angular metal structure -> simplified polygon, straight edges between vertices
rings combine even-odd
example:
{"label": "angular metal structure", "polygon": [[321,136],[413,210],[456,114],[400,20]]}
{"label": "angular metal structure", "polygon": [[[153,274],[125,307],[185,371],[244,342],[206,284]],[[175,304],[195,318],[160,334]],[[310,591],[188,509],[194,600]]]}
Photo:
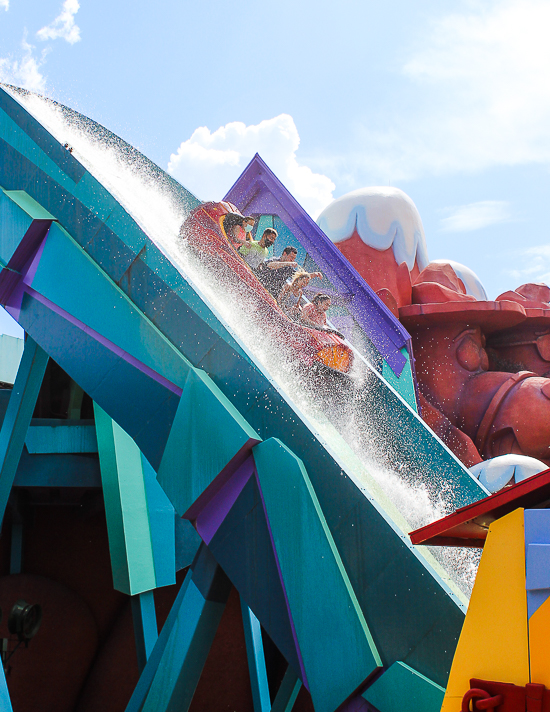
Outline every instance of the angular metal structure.
{"label": "angular metal structure", "polygon": [[[362,694],[381,673],[399,677],[401,687],[427,685],[427,699],[437,700],[439,687],[445,685],[465,610],[459,596],[436,570],[435,562],[414,549],[387,499],[341,462],[206,301],[109,192],[8,92],[0,89],[0,301],[28,333],[23,361],[0,434],[0,504],[5,509],[47,358],[51,357],[93,401],[115,585],[125,593],[140,597],[134,612],[143,629],[136,637],[145,666],[127,711],[188,709],[232,585],[237,588],[249,622],[249,665],[256,680],[256,709],[266,709],[265,682],[255,618],[290,665],[272,709],[291,709],[299,678],[319,712],[367,708]],[[293,213],[269,169],[257,157],[229,195],[247,211],[277,216],[331,279],[350,294],[350,315],[365,329],[386,365],[378,370],[371,365],[373,383],[364,401],[377,421],[378,443],[386,442],[392,458],[429,487],[447,489],[453,508],[482,498],[486,492],[420,420],[414,408],[413,369],[406,334],[335,249],[316,239],[312,221],[293,204]],[[193,524],[202,542],[172,610],[152,650],[150,589],[171,582],[177,568],[173,542],[170,507]],[[189,209],[199,202],[158,169],[158,176]],[[248,190],[261,172],[266,188],[259,199]]]}

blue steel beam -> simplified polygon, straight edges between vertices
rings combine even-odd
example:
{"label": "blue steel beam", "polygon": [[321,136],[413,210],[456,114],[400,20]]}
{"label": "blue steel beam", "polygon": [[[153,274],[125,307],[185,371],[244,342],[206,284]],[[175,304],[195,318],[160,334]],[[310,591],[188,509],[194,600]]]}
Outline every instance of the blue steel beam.
{"label": "blue steel beam", "polygon": [[53,487],[58,488],[63,487],[101,489],[101,480],[98,456],[66,454],[62,455],[49,454],[43,455],[31,455],[23,450],[14,482],[14,487]]}
{"label": "blue steel beam", "polygon": [[125,712],[186,712],[191,702],[228,598],[231,588],[229,581],[206,547],[202,545],[173,605],[167,620],[127,707]]}
{"label": "blue steel beam", "polygon": [[281,578],[291,614],[296,638],[303,662],[302,681],[308,688],[317,712],[332,712],[383,665],[366,622],[329,530],[303,463],[286,446],[274,439],[270,439],[254,447],[253,453],[264,507],[271,532]]}
{"label": "blue steel beam", "polygon": [[[117,590],[133,595],[152,590],[156,587],[175,583],[174,519],[172,511],[160,512],[161,527],[165,518],[171,530],[166,546],[170,544],[171,566],[164,559],[164,552],[156,543],[153,535],[149,513],[142,454],[132,438],[94,402],[99,455],[114,585]],[[161,566],[156,566],[155,553],[163,558]]]}
{"label": "blue steel beam", "polygon": [[0,664],[0,709],[3,712],[13,712],[13,711],[6,681],[4,670],[2,664]]}
{"label": "blue steel beam", "polygon": [[276,695],[270,712],[291,712],[301,687],[301,682],[291,667],[288,667]]}
{"label": "blue steel beam", "polygon": [[32,338],[27,337],[21,362],[11,394],[6,413],[0,431],[0,523],[2,522],[10,493],[12,488],[24,444],[25,438],[32,416],[49,357]]}
{"label": "blue steel beam", "polygon": [[[304,463],[342,561],[385,665],[401,659],[436,681],[444,684],[463,617],[462,605],[419,552],[415,552],[375,491],[364,493],[351,472],[343,472],[342,467],[283,396],[275,388],[184,277],[146,236],[113,197],[86,171],[66,167],[64,158],[49,157],[50,135],[9,96],[0,89],[0,184],[9,189],[25,190],[50,213],[101,268],[104,280],[114,280],[144,317],[140,324],[152,323],[189,363],[206,371],[218,387],[261,438],[277,437],[291,445]],[[109,397],[109,413],[134,437],[153,466],[158,468],[180,398],[176,392],[165,397],[166,388],[121,358],[115,359],[104,339],[101,344],[84,319],[78,324],[74,319],[66,305],[62,309],[38,291],[24,295],[18,320],[87,393],[98,389],[96,400],[105,406]],[[391,390],[387,389],[378,415],[393,418],[394,453],[404,462],[411,477],[429,485],[455,487],[457,507],[479,499],[486,493]],[[57,287],[52,279],[62,280],[69,271],[52,259],[47,270],[56,276],[42,282],[43,290]],[[122,301],[107,303],[110,327],[115,326],[111,320]],[[93,297],[83,303],[90,313],[95,308]],[[117,339],[124,326],[124,319],[113,330]],[[432,603],[429,609],[421,604],[428,598]],[[60,229],[52,227],[51,233],[59,236]],[[59,259],[66,259],[65,250],[60,250]],[[374,389],[384,391],[381,380]]]}
{"label": "blue steel beam", "polygon": [[153,591],[147,591],[131,597],[131,603],[138,667],[140,674],[145,667],[158,638],[158,631],[154,595]]}
{"label": "blue steel beam", "polygon": [[269,712],[271,708],[269,689],[263,645],[261,627],[260,623],[241,597],[241,609],[245,639],[249,672],[253,700],[254,712]]}
{"label": "blue steel beam", "polygon": [[191,568],[187,574],[158,637],[154,647],[150,654],[129,702],[126,708],[125,712],[141,712],[144,703],[152,683],[158,671],[168,643],[173,633],[178,618],[182,613],[181,608],[191,581],[193,573]]}

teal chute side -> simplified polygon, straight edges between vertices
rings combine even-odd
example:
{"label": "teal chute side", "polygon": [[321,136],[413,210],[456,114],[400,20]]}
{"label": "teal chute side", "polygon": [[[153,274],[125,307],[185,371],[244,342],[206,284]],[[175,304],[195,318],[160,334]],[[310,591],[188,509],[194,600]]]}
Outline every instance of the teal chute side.
{"label": "teal chute side", "polygon": [[[39,346],[65,370],[137,444],[146,458],[158,472],[176,417],[188,373],[199,368],[212,383],[208,396],[218,391],[230,404],[259,439],[278,438],[303,464],[344,571],[384,667],[400,660],[435,682],[444,685],[463,618],[463,602],[430,560],[412,547],[390,500],[369,476],[368,465],[350,462],[323,440],[286,394],[281,392],[199,292],[146,235],[123,207],[6,92],[0,89],[0,184],[8,191],[23,191],[57,220],[38,245],[28,243],[34,272],[21,272],[20,293],[14,288],[4,302]],[[452,507],[476,501],[487,493],[422,422],[412,408],[380,375],[373,372],[363,398],[376,426],[373,436],[389,464],[402,462],[405,478],[415,478],[429,488],[447,489]],[[29,228],[22,214],[20,223],[7,222],[0,227],[0,255],[6,238],[11,246],[16,233],[22,245]],[[97,293],[97,299],[78,299],[82,292]],[[236,450],[250,446],[250,438],[236,443]],[[209,486],[209,477],[198,487]],[[200,404],[201,394],[191,400]],[[216,448],[215,436],[208,443]]]}

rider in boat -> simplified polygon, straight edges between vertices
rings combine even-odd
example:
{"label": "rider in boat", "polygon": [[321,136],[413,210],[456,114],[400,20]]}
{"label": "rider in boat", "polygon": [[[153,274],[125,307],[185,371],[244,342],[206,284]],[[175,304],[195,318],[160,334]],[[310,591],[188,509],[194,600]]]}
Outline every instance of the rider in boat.
{"label": "rider in boat", "polygon": [[295,273],[290,282],[284,285],[279,296],[278,301],[279,305],[286,314],[292,319],[296,321],[300,321],[303,296],[303,290],[309,283],[310,279],[315,278],[322,278],[323,274],[318,272],[310,273],[300,270]]}
{"label": "rider in boat", "polygon": [[273,258],[263,263],[256,273],[258,278],[269,293],[277,300],[283,286],[288,279],[292,277],[299,265],[296,261],[297,253],[297,249],[293,246],[286,246],[279,258]]}
{"label": "rider in boat", "polygon": [[222,224],[228,239],[235,249],[239,248],[247,242],[247,232],[245,229],[245,217],[239,214],[233,213],[227,213],[222,219]]}
{"label": "rider in boat", "polygon": [[274,243],[278,235],[277,231],[272,228],[267,228],[259,241],[250,240],[244,243],[239,249],[239,253],[250,267],[255,271],[266,261],[269,255],[269,249]]}
{"label": "rider in boat", "polygon": [[[245,242],[247,234],[244,227],[246,219],[233,204],[224,201],[217,203],[203,203],[192,211],[180,229],[180,235],[201,259],[211,264],[217,280],[238,281],[241,297],[249,301],[250,306],[266,328],[278,339],[282,347],[288,350],[304,365],[311,367],[317,364],[328,367],[332,372],[349,373],[353,362],[353,351],[339,336],[320,329],[309,327],[297,320],[290,319],[258,278],[262,270],[254,271],[237,251]],[[307,277],[302,286],[314,276],[322,278],[322,273],[301,273]],[[261,265],[267,271],[268,267]]]}

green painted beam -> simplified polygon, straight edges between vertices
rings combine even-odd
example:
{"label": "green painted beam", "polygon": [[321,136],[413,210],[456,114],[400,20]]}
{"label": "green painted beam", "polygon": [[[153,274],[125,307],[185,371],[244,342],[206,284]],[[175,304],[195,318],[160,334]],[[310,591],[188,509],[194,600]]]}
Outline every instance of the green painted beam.
{"label": "green painted beam", "polygon": [[192,576],[187,585],[184,596],[178,602],[178,613],[168,637],[164,644],[157,667],[141,709],[146,712],[186,712],[189,708],[220,621],[231,589],[230,582],[203,544],[194,563]]}
{"label": "green painted beam", "polygon": [[98,405],[94,403],[97,437],[108,533],[114,588],[129,595],[134,595],[156,588],[156,581],[152,542],[147,507],[147,502],[140,450],[130,436],[107,415]]}
{"label": "green painted beam", "polygon": [[144,669],[158,638],[158,631],[154,595],[154,591],[148,591],[131,597],[131,603],[137,659],[140,674]]}
{"label": "green painted beam", "polygon": [[4,670],[2,665],[0,665],[0,709],[3,712],[13,712],[13,707],[12,707],[7,685]]}
{"label": "green painted beam", "polygon": [[68,233],[63,227],[54,223],[50,229],[41,254],[40,264],[32,281],[32,288],[76,319],[177,386],[183,387],[190,366],[189,362],[112,280]]}
{"label": "green painted beam", "polygon": [[14,254],[22,239],[34,222],[41,233],[45,233],[48,227],[55,218],[30,196],[23,191],[7,191],[0,188],[0,260],[6,266]]}
{"label": "green painted beam", "polygon": [[25,439],[35,406],[48,361],[48,356],[29,336],[26,341],[21,363],[18,371],[0,432],[0,523],[2,522],[23,448]]}
{"label": "green painted beam", "polygon": [[21,190],[3,190],[3,192],[33,220],[39,220],[54,221],[57,219],[52,215],[41,205],[25,191]]}
{"label": "green painted beam", "polygon": [[362,695],[364,699],[376,708],[380,712],[440,712],[445,693],[445,689],[407,665],[401,662],[396,662],[379,677]]}
{"label": "green painted beam", "polygon": [[306,679],[301,678],[311,693],[316,712],[332,712],[350,696],[382,663],[351,584],[302,461],[277,439],[271,438],[253,449],[261,492],[304,668]]}
{"label": "green painted beam", "polygon": [[245,639],[250,680],[252,693],[254,712],[270,712],[271,706],[261,628],[260,622],[241,598],[241,609]]}
{"label": "green painted beam", "polygon": [[[156,587],[175,584],[176,560],[176,521],[174,508],[156,478],[156,472],[142,453],[141,458],[143,471],[147,504],[147,509],[154,562]],[[198,549],[198,544],[194,552]]]}
{"label": "green painted beam", "polygon": [[252,447],[262,440],[203,370],[192,368],[189,372],[158,472],[158,480],[181,517],[224,469],[236,469],[248,455]]}
{"label": "green painted beam", "polygon": [[272,705],[271,712],[291,712],[299,692],[302,685],[298,677],[291,667],[289,666],[283,678]]}

